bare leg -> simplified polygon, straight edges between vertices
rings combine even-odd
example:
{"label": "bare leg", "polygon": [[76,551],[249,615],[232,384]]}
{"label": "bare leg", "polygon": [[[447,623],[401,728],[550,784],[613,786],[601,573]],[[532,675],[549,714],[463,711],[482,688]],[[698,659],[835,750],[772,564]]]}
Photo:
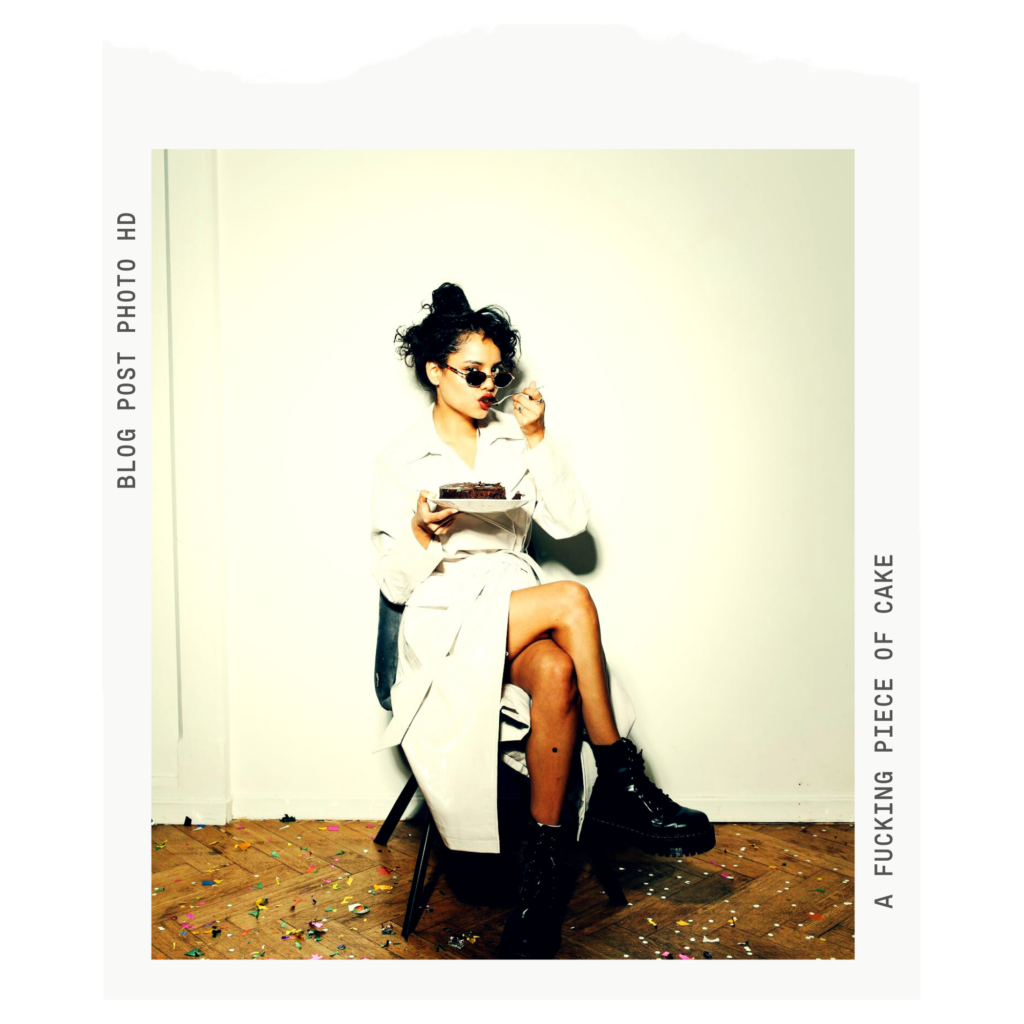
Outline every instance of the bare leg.
{"label": "bare leg", "polygon": [[582,703],[582,714],[590,741],[599,745],[613,744],[619,737],[611,707],[601,654],[600,631],[596,608],[586,587],[572,581],[561,581],[515,591],[510,595],[508,638],[509,659],[513,659],[537,640],[550,639],[571,658]]}
{"label": "bare leg", "polygon": [[555,825],[559,823],[580,723],[580,699],[571,658],[553,640],[541,639],[529,645],[510,662],[510,681],[531,695],[531,730],[527,738],[526,752],[531,784],[531,815],[542,824]]}

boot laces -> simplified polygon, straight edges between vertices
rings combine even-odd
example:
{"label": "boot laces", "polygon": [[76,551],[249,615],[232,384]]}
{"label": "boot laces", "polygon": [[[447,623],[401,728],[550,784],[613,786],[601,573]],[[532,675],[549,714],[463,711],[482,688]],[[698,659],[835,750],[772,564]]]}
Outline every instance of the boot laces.
{"label": "boot laces", "polygon": [[630,782],[635,788],[655,810],[670,813],[675,811],[677,804],[662,790],[653,783],[645,774],[642,750],[635,753],[629,750],[628,764],[630,769]]}
{"label": "boot laces", "polygon": [[538,834],[534,841],[528,843],[524,851],[520,890],[522,893],[543,891],[549,897],[555,892],[555,873],[556,869],[554,852],[556,848],[557,836]]}

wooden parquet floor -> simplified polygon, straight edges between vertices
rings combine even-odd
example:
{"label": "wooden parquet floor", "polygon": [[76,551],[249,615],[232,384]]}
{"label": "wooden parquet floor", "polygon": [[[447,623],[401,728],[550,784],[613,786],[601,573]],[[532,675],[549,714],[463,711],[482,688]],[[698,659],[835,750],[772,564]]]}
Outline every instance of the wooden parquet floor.
{"label": "wooden parquet floor", "polygon": [[[522,834],[521,815],[502,814],[500,855],[487,855],[448,850],[439,838],[434,841],[421,902],[426,904],[413,935],[403,940],[401,928],[422,827],[414,821],[401,821],[387,847],[373,843],[380,821],[234,821],[225,826],[153,825],[152,958],[263,959],[492,959],[516,891]],[[630,906],[611,907],[582,847],[568,838],[561,863],[568,905],[558,959],[688,958],[697,959],[851,959],[854,955],[854,833],[852,824],[732,824],[716,824],[717,848],[704,855],[680,860],[650,856],[626,847],[606,844]],[[349,908],[358,904],[368,910],[361,914]]]}

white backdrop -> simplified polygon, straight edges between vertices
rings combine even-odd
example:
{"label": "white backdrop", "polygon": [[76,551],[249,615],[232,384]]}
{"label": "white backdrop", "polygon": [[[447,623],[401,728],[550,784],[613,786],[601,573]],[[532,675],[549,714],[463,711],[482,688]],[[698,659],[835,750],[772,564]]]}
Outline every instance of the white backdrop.
{"label": "white backdrop", "polygon": [[716,820],[853,820],[853,155],[851,151],[288,151],[154,151],[153,818],[221,822],[234,817],[381,817],[407,774],[398,750],[369,755],[389,717],[375,702],[372,681],[377,602],[368,529],[372,460],[429,402],[393,351],[394,330],[421,318],[420,306],[443,280],[461,284],[474,308],[499,303],[523,333],[523,374],[544,384],[549,434],[566,453],[591,500],[588,536],[539,548],[549,576],[581,579],[596,597],[608,661],[630,693],[639,716],[632,734],[660,787]]}

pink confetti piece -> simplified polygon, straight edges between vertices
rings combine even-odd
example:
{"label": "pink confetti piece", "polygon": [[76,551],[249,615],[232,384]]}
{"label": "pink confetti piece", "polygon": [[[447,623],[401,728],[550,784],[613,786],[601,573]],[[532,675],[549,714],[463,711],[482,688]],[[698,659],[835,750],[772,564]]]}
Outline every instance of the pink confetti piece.
{"label": "pink confetti piece", "polygon": [[327,830],[331,831],[335,831],[339,830],[339,826],[335,825],[327,825]]}
{"label": "pink confetti piece", "polygon": [[728,876],[726,872],[720,872],[721,877],[729,878],[731,876]]}
{"label": "pink confetti piece", "polygon": [[692,960],[695,958],[687,956],[681,953],[677,955],[681,959],[688,960]]}

